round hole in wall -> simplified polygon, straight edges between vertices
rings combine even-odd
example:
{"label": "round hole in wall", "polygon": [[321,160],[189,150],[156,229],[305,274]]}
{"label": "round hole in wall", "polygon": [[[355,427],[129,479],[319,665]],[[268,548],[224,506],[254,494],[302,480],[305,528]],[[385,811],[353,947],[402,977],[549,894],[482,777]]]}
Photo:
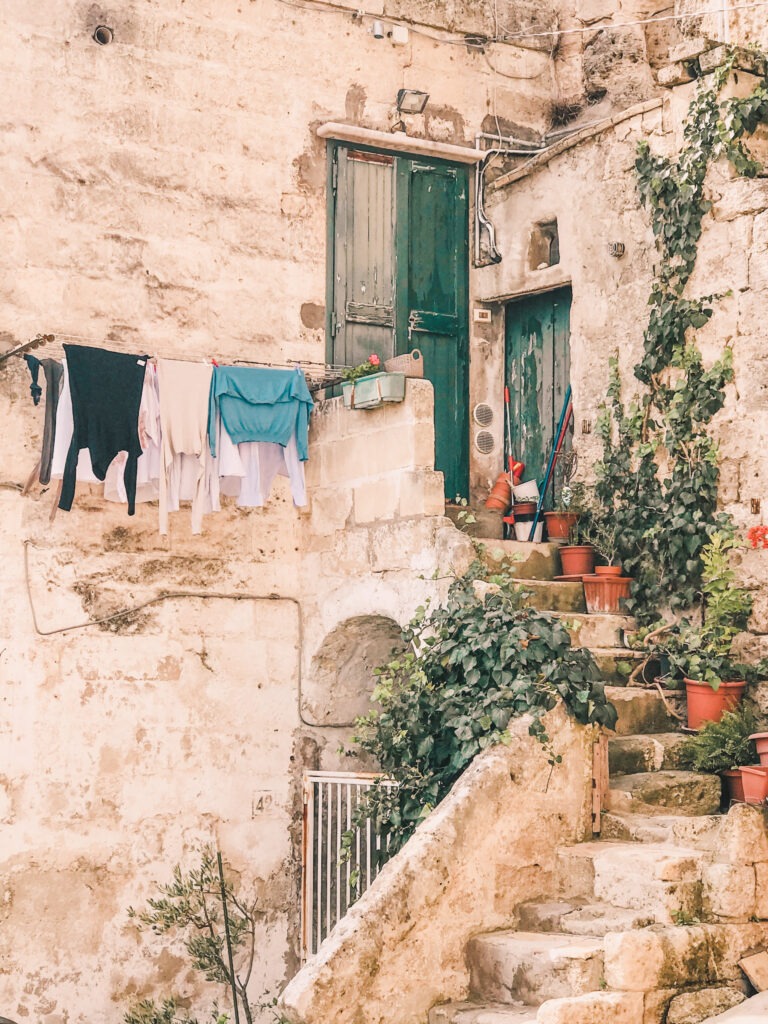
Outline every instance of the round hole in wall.
{"label": "round hole in wall", "polygon": [[477,425],[484,427],[489,426],[493,421],[493,410],[487,403],[478,403],[473,410],[473,417]]}
{"label": "round hole in wall", "polygon": [[495,439],[492,433],[486,430],[480,430],[475,436],[475,447],[481,454],[486,455],[492,453],[495,447]]}
{"label": "round hole in wall", "polygon": [[98,25],[94,31],[92,37],[99,45],[107,45],[113,41],[114,34],[112,29],[104,25]]}

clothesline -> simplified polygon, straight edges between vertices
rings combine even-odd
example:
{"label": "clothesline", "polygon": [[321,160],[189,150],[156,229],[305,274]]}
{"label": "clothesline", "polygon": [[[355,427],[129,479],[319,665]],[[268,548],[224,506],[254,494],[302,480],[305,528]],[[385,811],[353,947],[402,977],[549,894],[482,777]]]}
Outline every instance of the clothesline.
{"label": "clothesline", "polygon": [[[339,383],[346,368],[345,364],[329,364],[324,362],[309,360],[296,360],[281,362],[242,359],[238,358],[231,360],[221,360],[222,363],[277,369],[292,369],[298,366],[302,371],[307,379],[310,392],[314,393],[325,388],[331,387]],[[58,333],[39,334],[33,339],[14,347],[6,353],[0,354],[0,364],[12,356],[22,357],[27,352],[44,345],[48,346],[58,339],[80,342],[89,345],[100,347],[102,343],[90,338],[62,332]],[[215,357],[199,360],[182,359],[153,355],[149,357],[155,361],[160,358],[171,358],[181,362],[202,362],[215,365],[219,365],[219,360]]]}

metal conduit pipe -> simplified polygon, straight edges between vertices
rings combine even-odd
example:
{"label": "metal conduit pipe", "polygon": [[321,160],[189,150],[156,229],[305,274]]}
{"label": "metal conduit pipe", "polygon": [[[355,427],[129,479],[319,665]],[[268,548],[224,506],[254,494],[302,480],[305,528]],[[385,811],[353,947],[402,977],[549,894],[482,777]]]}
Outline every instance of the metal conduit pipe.
{"label": "metal conduit pipe", "polygon": [[271,602],[280,601],[292,603],[296,607],[298,656],[297,661],[297,690],[298,716],[301,723],[311,728],[352,728],[356,722],[321,724],[307,720],[303,715],[302,675],[303,653],[303,623],[301,603],[295,598],[274,593],[266,594],[259,594],[248,592],[222,593],[207,591],[163,591],[144,601],[97,619],[91,619],[78,623],[49,630],[40,629],[32,597],[29,566],[29,546],[33,543],[26,538],[23,542],[24,550],[24,563],[26,590],[34,629],[39,636],[45,637],[98,625],[131,615],[155,604],[174,599],[204,599],[240,601],[247,600]]}

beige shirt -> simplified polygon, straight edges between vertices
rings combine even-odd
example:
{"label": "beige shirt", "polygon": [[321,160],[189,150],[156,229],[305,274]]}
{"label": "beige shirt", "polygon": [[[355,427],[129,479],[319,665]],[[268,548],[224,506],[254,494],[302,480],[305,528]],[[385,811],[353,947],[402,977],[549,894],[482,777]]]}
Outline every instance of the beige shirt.
{"label": "beige shirt", "polygon": [[192,500],[192,533],[201,533],[203,512],[218,507],[218,493],[212,495],[211,488],[215,486],[216,476],[207,440],[208,404],[213,369],[211,365],[173,360],[158,360],[158,376],[162,438],[159,504],[159,527],[161,535],[168,533],[168,512],[178,509],[180,499],[190,496]]}

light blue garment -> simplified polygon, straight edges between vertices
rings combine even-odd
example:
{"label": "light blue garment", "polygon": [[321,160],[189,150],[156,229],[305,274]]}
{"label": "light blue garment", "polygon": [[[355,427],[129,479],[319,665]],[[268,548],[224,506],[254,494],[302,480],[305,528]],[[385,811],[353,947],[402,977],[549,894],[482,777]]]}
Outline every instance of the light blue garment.
{"label": "light blue garment", "polygon": [[278,443],[285,446],[295,433],[300,461],[308,460],[308,425],[313,403],[304,375],[298,367],[291,370],[225,366],[214,368],[210,392],[208,429],[211,454],[216,456],[216,414],[220,411],[222,424],[235,444],[253,441]]}

